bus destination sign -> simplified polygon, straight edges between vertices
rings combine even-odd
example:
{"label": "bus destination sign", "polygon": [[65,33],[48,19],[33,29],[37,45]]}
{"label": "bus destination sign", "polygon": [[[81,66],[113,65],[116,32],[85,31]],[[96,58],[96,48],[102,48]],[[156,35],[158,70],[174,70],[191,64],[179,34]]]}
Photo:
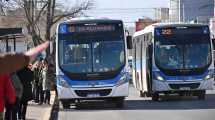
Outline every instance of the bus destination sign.
{"label": "bus destination sign", "polygon": [[93,25],[79,26],[72,26],[72,25],[68,27],[68,32],[72,33],[77,32],[77,33],[88,32],[108,32],[115,31],[115,26],[113,25]]}
{"label": "bus destination sign", "polygon": [[157,36],[158,34],[158,36],[162,35],[166,36],[176,34],[209,34],[209,30],[208,27],[177,27],[173,28],[160,28],[155,30]]}

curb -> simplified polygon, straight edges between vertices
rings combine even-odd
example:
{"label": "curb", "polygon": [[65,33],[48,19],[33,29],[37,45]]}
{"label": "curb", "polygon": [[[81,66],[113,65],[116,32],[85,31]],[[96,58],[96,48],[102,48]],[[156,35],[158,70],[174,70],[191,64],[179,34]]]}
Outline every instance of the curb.
{"label": "curb", "polygon": [[49,119],[46,120],[58,120],[59,104],[59,101],[57,96],[56,95],[55,100],[52,108]]}
{"label": "curb", "polygon": [[53,107],[55,102],[56,96],[55,91],[51,91],[51,96],[50,100],[51,104],[50,108],[47,109],[45,113],[45,115],[44,115],[42,120],[50,120]]}

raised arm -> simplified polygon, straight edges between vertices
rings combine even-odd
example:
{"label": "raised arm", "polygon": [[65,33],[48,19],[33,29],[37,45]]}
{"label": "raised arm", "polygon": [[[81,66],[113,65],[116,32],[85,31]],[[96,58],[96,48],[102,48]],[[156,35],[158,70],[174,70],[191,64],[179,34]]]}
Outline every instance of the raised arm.
{"label": "raised arm", "polygon": [[16,71],[26,66],[35,59],[37,55],[43,51],[49,46],[49,42],[46,42],[36,47],[31,49],[28,51],[24,53],[12,53],[0,54],[0,75],[5,74],[11,73]]}
{"label": "raised arm", "polygon": [[1,54],[0,57],[0,75],[4,74],[8,74],[16,71],[22,68],[27,65],[28,65],[28,64],[30,61],[30,57],[23,54],[17,53],[9,53],[7,54]]}

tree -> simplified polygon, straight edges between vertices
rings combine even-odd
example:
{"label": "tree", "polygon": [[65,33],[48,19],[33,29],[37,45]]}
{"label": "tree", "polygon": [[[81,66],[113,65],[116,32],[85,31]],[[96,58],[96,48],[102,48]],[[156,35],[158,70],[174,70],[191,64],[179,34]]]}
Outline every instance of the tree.
{"label": "tree", "polygon": [[[7,2],[2,2],[1,6],[0,8],[8,10],[11,10],[22,9],[25,14],[26,22],[26,26],[29,34],[31,35],[34,45],[38,45],[39,44],[45,40],[51,40],[51,31],[55,24],[62,20],[66,18],[70,18],[77,17],[83,15],[83,10],[87,10],[92,8],[94,4],[94,0],[79,0],[79,2],[72,6],[66,6],[65,2],[66,3],[70,2],[74,4],[74,0],[10,0]],[[41,32],[42,28],[45,32],[45,35],[41,35]]]}

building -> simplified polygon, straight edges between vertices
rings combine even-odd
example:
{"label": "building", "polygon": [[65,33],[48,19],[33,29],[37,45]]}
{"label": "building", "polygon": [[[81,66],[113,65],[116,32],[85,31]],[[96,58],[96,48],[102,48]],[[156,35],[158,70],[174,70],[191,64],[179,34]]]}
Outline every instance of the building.
{"label": "building", "polygon": [[168,22],[169,20],[169,8],[155,8],[155,20],[163,22]]}
{"label": "building", "polygon": [[135,23],[136,27],[136,31],[139,31],[143,29],[147,26],[155,23],[160,22],[160,21],[153,20],[149,18],[142,18],[140,19]]}
{"label": "building", "polygon": [[182,22],[182,21],[186,22],[195,21],[199,23],[209,23],[210,17],[211,19],[214,15],[214,0],[170,0],[170,12],[169,10],[170,20],[172,22]]}
{"label": "building", "polygon": [[[26,51],[28,43],[27,42],[27,38],[22,34],[9,34],[7,35],[0,35],[0,52],[19,52]],[[0,29],[9,28],[24,28],[25,24],[26,24],[25,19],[24,17],[20,17],[20,16],[13,14],[9,15],[11,16],[0,16]],[[8,13],[13,13],[10,11],[8,11]],[[21,12],[16,12],[19,13]],[[17,11],[19,11],[18,9]]]}
{"label": "building", "polygon": [[22,39],[16,39],[16,43],[14,48],[14,43],[12,39],[9,39],[8,42],[8,49],[7,51],[6,41],[4,40],[0,40],[0,53],[7,52],[5,51],[10,52],[22,52],[27,50],[27,42]]}

